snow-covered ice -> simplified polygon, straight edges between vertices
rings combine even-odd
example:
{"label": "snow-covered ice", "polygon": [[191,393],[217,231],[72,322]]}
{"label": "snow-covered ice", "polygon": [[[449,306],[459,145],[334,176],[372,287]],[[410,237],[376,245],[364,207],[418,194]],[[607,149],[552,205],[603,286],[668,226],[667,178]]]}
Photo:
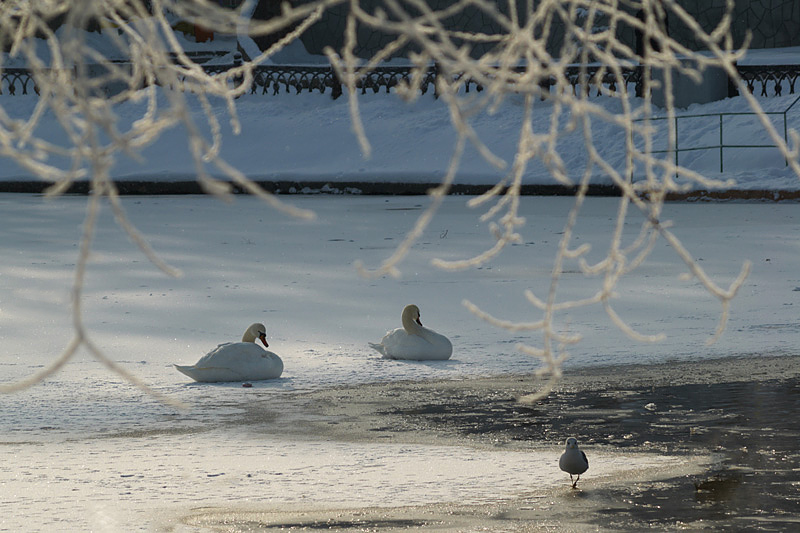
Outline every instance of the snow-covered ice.
{"label": "snow-covered ice", "polygon": [[[204,196],[126,198],[122,200],[133,223],[146,235],[158,253],[185,273],[181,279],[168,278],[147,262],[105,210],[96,236],[84,299],[87,326],[104,352],[156,389],[191,406],[184,412],[154,401],[83,353],[47,381],[23,392],[1,396],[5,492],[18,498],[44,527],[52,513],[62,513],[78,529],[105,516],[137,525],[146,509],[167,508],[179,513],[186,505],[225,500],[268,502],[295,501],[303,483],[333,484],[332,492],[305,494],[319,504],[342,499],[338,492],[360,479],[373,497],[361,500],[364,505],[382,505],[395,468],[406,463],[438,465],[444,455],[457,462],[472,461],[469,469],[440,467],[412,474],[416,480],[394,503],[498,497],[531,487],[552,486],[564,481],[550,455],[411,446],[395,450],[382,444],[286,443],[272,435],[253,435],[251,430],[213,429],[241,417],[251,399],[317,388],[379,381],[466,377],[529,372],[537,368],[536,361],[515,351],[517,342],[536,342],[536,336],[498,330],[470,315],[460,302],[465,296],[502,318],[536,317],[521,293],[525,289],[543,292],[571,198],[523,198],[521,214],[528,219],[522,242],[482,268],[460,272],[439,271],[429,266],[432,257],[461,258],[491,244],[489,232],[461,197],[450,197],[402,266],[402,278],[361,279],[352,264],[356,258],[375,266],[388,255],[428,202],[424,197],[293,196],[287,200],[318,213],[317,221],[290,220],[252,197],[237,197],[233,206]],[[734,303],[728,329],[716,345],[704,345],[716,326],[719,305],[695,283],[678,279],[684,268],[666,245],[657,246],[650,260],[620,285],[617,311],[645,333],[666,332],[666,342],[640,345],[621,335],[599,309],[577,310],[561,318],[565,328],[585,335],[566,366],[650,362],[723,356],[792,353],[800,338],[797,309],[800,287],[796,262],[798,221],[795,204],[737,203],[667,204],[664,215],[707,272],[724,284],[736,276],[744,258],[754,261],[753,272]],[[49,200],[37,196],[3,195],[0,200],[4,231],[0,288],[3,380],[19,379],[40,369],[56,356],[72,336],[67,307],[86,199],[72,196]],[[257,320],[267,324],[270,345],[287,365],[283,377],[244,389],[238,384],[194,384],[170,365],[191,362],[220,342],[239,338],[242,328]],[[398,325],[402,307],[413,301],[420,306],[425,323],[452,338],[455,352],[451,361],[418,363],[384,360],[366,345]],[[590,242],[598,255],[609,235],[617,199],[590,198],[583,211],[575,242]],[[574,296],[597,289],[598,281],[565,267],[564,295]],[[278,477],[283,485],[272,485],[279,467],[272,454],[305,473]],[[97,496],[88,507],[70,507],[74,490]],[[594,460],[591,473],[602,476],[601,463],[618,473],[626,462]],[[324,455],[311,459],[303,446],[321,446]],[[545,469],[531,479],[531,463],[546,461]],[[2,525],[14,529],[22,518],[15,514]],[[471,472],[493,472],[476,485]],[[43,483],[51,493],[28,498]],[[327,476],[325,467],[350,461]],[[638,230],[637,216],[631,217],[630,236]],[[359,467],[367,462],[382,464],[373,471]],[[126,505],[106,503],[122,498]]]}
{"label": "snow-covered ice", "polygon": [[[13,506],[14,514],[4,513],[0,520],[2,530],[31,531],[152,531],[175,525],[183,515],[201,507],[256,507],[261,509],[322,508],[397,507],[456,501],[466,505],[489,503],[551,487],[564,480],[550,451],[494,451],[438,446],[301,441],[279,440],[269,435],[221,431],[197,434],[130,437],[64,442],[52,447],[25,445],[3,445],[4,454],[11,457],[0,465],[5,504]],[[594,457],[592,474],[596,479],[636,469],[677,467],[682,459],[675,458],[598,453]]]}
{"label": "snow-covered ice", "polygon": [[[124,201],[132,220],[164,258],[185,272],[180,280],[163,276],[140,255],[106,210],[97,235],[84,300],[87,324],[96,341],[110,356],[158,390],[193,406],[184,413],[148,398],[84,354],[46,382],[20,393],[2,397],[4,445],[15,459],[6,462],[6,471],[22,477],[18,461],[48,461],[50,445],[67,461],[52,474],[76,482],[83,475],[81,454],[99,446],[107,460],[141,461],[147,433],[192,431],[240,414],[251,393],[265,394],[386,380],[448,378],[530,372],[537,362],[515,351],[516,342],[535,342],[535,338],[496,330],[470,315],[459,303],[465,296],[503,317],[533,316],[521,293],[526,287],[541,291],[546,286],[551,260],[570,198],[524,198],[522,214],[529,219],[523,242],[483,268],[457,273],[434,270],[428,263],[432,257],[456,258],[475,252],[491,242],[487,231],[460,197],[451,197],[403,266],[403,278],[362,279],[351,265],[356,258],[374,266],[389,253],[428,201],[422,197],[380,198],[316,196],[289,199],[318,213],[316,222],[288,219],[251,197],[237,197],[233,206],[209,197],[128,197]],[[565,317],[564,324],[585,335],[567,365],[664,361],[669,359],[790,352],[798,343],[796,239],[798,220],[794,204],[727,203],[719,204],[668,204],[665,215],[676,222],[675,230],[711,275],[730,281],[746,257],[754,261],[754,271],[734,305],[729,328],[717,344],[707,348],[704,342],[715,328],[718,304],[695,284],[678,280],[682,267],[667,246],[657,247],[651,260],[620,286],[619,312],[646,332],[666,332],[667,341],[654,345],[633,343],[617,332],[600,310],[588,310]],[[2,196],[4,270],[0,279],[4,379],[22,378],[47,364],[70,339],[71,325],[66,306],[86,199],[70,196],[50,201],[35,196]],[[242,390],[239,384],[198,385],[178,373],[170,364],[192,362],[219,342],[238,338],[241,329],[255,319],[267,323],[270,344],[286,363],[284,378]],[[449,335],[456,347],[452,361],[416,363],[383,360],[366,345],[397,325],[403,304],[417,302],[428,324]],[[577,231],[579,241],[603,247],[617,199],[589,199]],[[217,440],[218,436],[184,438],[152,437],[165,448],[175,448],[163,439],[180,441],[181,452],[168,461],[204,464],[199,477],[217,472],[203,457],[203,439]],[[564,292],[573,295],[596,286],[597,281],[567,269]],[[263,466],[239,459],[239,443],[222,453],[226,473],[231,462],[242,461],[241,472],[264,472]],[[270,443],[249,441],[252,454],[267,457]],[[136,473],[139,487],[152,487],[164,482]],[[411,448],[408,457],[441,452]],[[365,455],[391,453],[377,445]],[[124,467],[118,476],[145,471]],[[510,471],[531,458],[511,455],[518,461]],[[28,476],[48,475],[31,467]],[[183,471],[162,461],[160,468]],[[92,435],[108,437],[98,440],[79,440]],[[69,447],[84,450],[71,457]],[[448,479],[447,485],[469,481]],[[235,448],[237,459],[225,456]],[[230,490],[246,490],[239,483]]]}
{"label": "snow-covered ice", "polygon": [[[191,364],[219,343],[236,340],[251,321],[266,323],[269,344],[286,363],[282,379],[255,384],[278,392],[389,380],[448,378],[532,372],[539,363],[515,350],[518,343],[537,344],[537,333],[510,333],[492,327],[470,314],[461,303],[465,297],[500,318],[534,320],[539,318],[522,293],[527,288],[541,295],[549,286],[552,263],[571,198],[523,198],[521,214],[529,220],[521,242],[484,267],[456,273],[431,267],[431,258],[460,259],[490,247],[493,238],[462,197],[450,197],[404,263],[402,278],[359,278],[352,264],[356,259],[374,267],[390,253],[429,201],[423,197],[291,197],[290,202],[316,211],[317,221],[290,220],[252,197],[237,197],[232,206],[210,197],[127,197],[123,202],[133,223],[144,233],[161,256],[184,273],[183,278],[169,278],[149,264],[105,210],[98,229],[83,300],[86,324],[95,341],[109,356],[165,394],[194,404],[242,393],[225,385],[197,386],[170,365]],[[656,247],[651,258],[617,287],[616,311],[642,334],[666,333],[666,342],[642,345],[622,335],[599,307],[572,310],[557,319],[563,330],[585,336],[571,351],[567,366],[658,362],[666,360],[790,352],[800,339],[797,312],[800,284],[796,266],[798,215],[794,204],[735,203],[681,204],[668,204],[663,218],[675,220],[674,230],[709,275],[724,287],[735,278],[744,260],[753,260],[753,271],[733,304],[727,331],[716,344],[705,346],[719,319],[719,303],[696,283],[679,279],[686,269],[665,243]],[[4,233],[0,290],[4,379],[21,379],[46,365],[71,340],[70,289],[86,199],[68,196],[50,201],[32,196],[0,196]],[[3,422],[9,438],[43,426],[98,431],[150,423],[167,409],[156,402],[140,404],[141,394],[83,353],[43,385],[24,393],[0,398],[9,408]],[[424,323],[451,338],[455,351],[450,361],[417,363],[384,360],[367,345],[399,325],[401,310],[410,302],[420,306]],[[591,243],[590,263],[604,256],[618,199],[591,198],[582,211],[575,243]],[[587,297],[599,289],[602,280],[581,275],[576,264],[566,264],[562,281],[562,298]],[[629,238],[637,234],[640,220],[633,214],[629,223]],[[106,415],[96,410],[108,405]]]}

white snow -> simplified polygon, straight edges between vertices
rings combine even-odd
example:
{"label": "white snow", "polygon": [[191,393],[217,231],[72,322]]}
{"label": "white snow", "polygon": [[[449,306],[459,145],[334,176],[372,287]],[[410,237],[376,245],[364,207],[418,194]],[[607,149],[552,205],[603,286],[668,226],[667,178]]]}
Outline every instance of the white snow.
{"label": "white snow", "polygon": [[[329,94],[246,95],[236,101],[242,134],[234,136],[224,103],[217,100],[214,110],[223,127],[222,157],[253,179],[327,182],[335,187],[337,182],[375,182],[438,183],[446,172],[456,140],[446,105],[430,93],[409,105],[393,94],[368,94],[359,97],[360,110],[372,150],[371,158],[365,159],[352,132],[347,98],[332,99]],[[725,115],[722,123],[725,145],[766,145],[762,148],[726,148],[723,153],[724,172],[720,172],[719,148],[679,153],[681,165],[715,179],[734,180],[736,189],[797,190],[799,182],[764,132],[755,115]],[[480,113],[470,122],[492,152],[506,162],[506,170],[500,170],[487,163],[472,145],[466,151],[455,183],[465,184],[492,184],[506,176],[517,149],[523,100],[512,94],[494,114]],[[153,181],[192,181],[194,168],[184,131],[176,128],[165,132],[158,141],[142,150],[143,161],[121,155],[110,172],[114,178]],[[738,113],[749,110],[742,96],[708,104],[692,106],[679,114],[705,116],[679,119],[679,147],[719,146],[719,113]],[[614,168],[623,168],[625,159],[625,132],[621,128],[596,119],[592,124],[595,148]],[[799,94],[758,99],[782,137],[785,117],[788,129],[800,129],[800,103],[794,104]],[[582,132],[578,130],[559,139],[558,150],[573,180],[579,179],[587,161]],[[10,118],[23,119],[30,117],[38,99],[34,96],[4,96],[2,102]],[[64,132],[49,113],[35,131],[47,140],[68,147]],[[540,162],[534,159],[523,177],[524,184],[558,184]],[[143,114],[144,104],[127,104],[117,107],[122,130]],[[31,175],[9,160],[0,167],[0,180],[31,180]],[[543,131],[548,126],[552,103],[539,101],[535,107]],[[621,112],[620,101],[604,97],[591,100],[608,111]],[[656,139],[654,149],[667,149],[665,120],[651,123],[663,132]],[[594,184],[611,184],[610,178],[594,171]],[[199,124],[205,123],[200,106],[195,106],[193,117]],[[54,156],[47,162],[66,165]],[[570,112],[561,116],[564,124],[571,118]]]}
{"label": "white snow", "polygon": [[800,46],[786,47],[774,49],[753,49],[747,50],[744,58],[737,63],[743,65],[797,65],[800,61]]}

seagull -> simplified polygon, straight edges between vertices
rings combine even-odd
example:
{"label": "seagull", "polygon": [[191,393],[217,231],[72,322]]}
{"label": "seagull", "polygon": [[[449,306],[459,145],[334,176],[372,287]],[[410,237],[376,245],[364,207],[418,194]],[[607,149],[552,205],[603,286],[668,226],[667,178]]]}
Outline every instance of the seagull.
{"label": "seagull", "polygon": [[[578,443],[577,438],[571,437],[566,440],[566,450],[561,456],[559,462],[560,469],[570,474],[570,478],[572,482],[572,488],[575,489],[581,474],[587,471],[589,466],[587,458],[584,452],[578,448]],[[577,475],[577,478],[573,480],[573,475]]]}

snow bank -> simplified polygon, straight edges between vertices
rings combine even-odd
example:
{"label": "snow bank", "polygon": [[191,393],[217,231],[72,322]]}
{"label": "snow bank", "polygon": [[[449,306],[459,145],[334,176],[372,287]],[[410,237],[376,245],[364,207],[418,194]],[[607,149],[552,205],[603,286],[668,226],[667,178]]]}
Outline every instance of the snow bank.
{"label": "snow bank", "polygon": [[[284,94],[276,95],[246,95],[237,101],[241,135],[234,135],[224,103],[216,102],[213,110],[223,125],[222,156],[253,180],[331,183],[437,183],[444,177],[456,139],[445,104],[429,93],[410,105],[393,94],[370,94],[359,97],[361,114],[373,151],[371,159],[365,159],[353,134],[347,101],[318,94]],[[800,182],[789,170],[775,148],[726,148],[723,154],[724,172],[720,173],[719,138],[719,113],[741,112],[747,106],[742,97],[691,107],[680,115],[713,115],[679,121],[679,146],[683,148],[713,147],[705,150],[680,153],[680,164],[713,178],[733,180],[735,189],[798,190]],[[491,151],[506,162],[506,170],[497,169],[485,161],[474,147],[469,146],[461,163],[456,182],[460,184],[493,184],[505,176],[516,153],[522,109],[521,98],[509,96],[495,114],[482,113],[472,118],[472,125]],[[113,178],[148,182],[192,180],[192,163],[184,131],[178,128],[165,132],[160,139],[143,149],[141,161],[120,155],[112,170]],[[595,147],[614,168],[624,168],[625,130],[595,119],[592,125]],[[723,123],[725,145],[772,144],[754,116],[726,116]],[[586,150],[580,130],[560,137],[557,147],[572,180],[578,180],[587,163]],[[38,99],[34,96],[0,96],[3,106],[17,119],[26,119],[32,113]],[[557,183],[538,159],[531,162],[522,181],[529,185],[553,185]],[[43,118],[36,132],[56,144],[66,144],[66,136],[51,115]],[[24,181],[34,179],[8,159],[0,168],[0,181]],[[122,127],[133,123],[145,110],[139,105],[130,103],[117,107]],[[782,112],[796,100],[796,95],[760,99],[763,107],[770,112]],[[547,127],[552,104],[545,102],[537,103],[535,126]],[[796,105],[786,114],[787,128],[800,128],[800,105]],[[601,96],[592,100],[610,112],[620,112],[619,101]],[[667,149],[665,121],[651,123],[664,131],[653,149]],[[784,131],[783,114],[769,116],[780,133]],[[595,171],[594,185],[611,185],[610,179]],[[204,120],[198,105],[193,118],[202,124]],[[567,112],[561,119],[565,124],[572,116]],[[53,158],[50,163],[67,165]]]}

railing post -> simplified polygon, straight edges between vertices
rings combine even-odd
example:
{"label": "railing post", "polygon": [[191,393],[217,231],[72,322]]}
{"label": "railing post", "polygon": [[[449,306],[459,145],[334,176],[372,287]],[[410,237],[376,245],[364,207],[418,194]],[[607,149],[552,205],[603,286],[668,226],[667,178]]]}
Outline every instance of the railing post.
{"label": "railing post", "polygon": [[679,154],[679,147],[678,120],[679,116],[675,116],[674,120],[675,122],[675,147],[674,145],[675,153],[675,160],[676,172],[675,177],[678,178]]}
{"label": "railing post", "polygon": [[[784,129],[784,139],[786,147],[788,148],[788,136],[787,117],[788,107],[786,111],[785,109],[783,113]],[[789,167],[788,166],[788,158],[784,157],[785,162],[785,166]]]}
{"label": "railing post", "polygon": [[724,146],[723,137],[723,115],[724,114],[720,113],[719,118],[719,129],[720,151],[720,173],[724,172],[723,171],[723,144]]}

